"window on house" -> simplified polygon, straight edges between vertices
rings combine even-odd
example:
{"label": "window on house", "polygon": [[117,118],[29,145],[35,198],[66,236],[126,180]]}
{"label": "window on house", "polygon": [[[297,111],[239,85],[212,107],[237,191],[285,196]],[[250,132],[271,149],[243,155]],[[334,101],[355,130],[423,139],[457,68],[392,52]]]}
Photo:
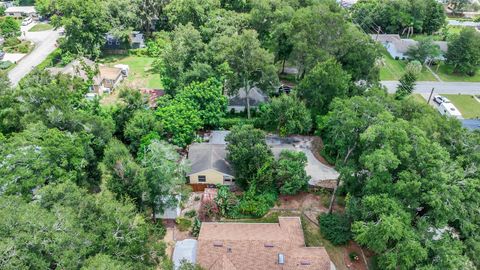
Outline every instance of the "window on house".
{"label": "window on house", "polygon": [[226,182],[230,182],[232,179],[230,177],[226,176],[224,176],[224,181]]}
{"label": "window on house", "polygon": [[199,175],[198,178],[198,182],[206,182],[206,176],[204,175]]}

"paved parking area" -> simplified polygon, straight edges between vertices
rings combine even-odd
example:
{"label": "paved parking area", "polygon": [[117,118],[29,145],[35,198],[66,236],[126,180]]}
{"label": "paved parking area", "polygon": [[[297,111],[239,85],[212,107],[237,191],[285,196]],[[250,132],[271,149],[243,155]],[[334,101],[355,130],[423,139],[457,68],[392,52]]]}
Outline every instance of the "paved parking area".
{"label": "paved parking area", "polygon": [[13,63],[15,63],[19,61],[24,57],[26,56],[26,54],[16,53],[5,53],[3,60],[4,61],[9,61]]}
{"label": "paved parking area", "polygon": [[267,136],[267,143],[272,149],[272,151],[277,158],[282,150],[287,150],[300,151],[304,152],[307,158],[308,162],[305,169],[307,173],[311,178],[309,184],[313,186],[317,186],[321,181],[335,180],[339,178],[339,173],[332,167],[326,165],[320,162],[314,155],[312,151],[312,145],[313,137],[299,136],[284,138],[279,137],[275,136]]}

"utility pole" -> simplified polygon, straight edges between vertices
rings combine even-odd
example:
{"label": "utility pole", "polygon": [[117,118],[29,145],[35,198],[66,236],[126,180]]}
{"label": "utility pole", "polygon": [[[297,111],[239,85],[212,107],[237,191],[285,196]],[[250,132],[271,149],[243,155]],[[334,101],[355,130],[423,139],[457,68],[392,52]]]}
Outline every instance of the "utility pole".
{"label": "utility pole", "polygon": [[434,88],[432,88],[429,98],[427,102],[427,104],[431,104],[430,103],[434,90]]}

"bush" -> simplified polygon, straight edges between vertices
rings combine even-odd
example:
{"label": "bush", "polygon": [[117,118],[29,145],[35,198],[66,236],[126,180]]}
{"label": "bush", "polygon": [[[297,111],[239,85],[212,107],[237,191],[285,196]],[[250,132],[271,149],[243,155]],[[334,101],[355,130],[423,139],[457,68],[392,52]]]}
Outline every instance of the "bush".
{"label": "bush", "polygon": [[359,257],[357,253],[355,252],[350,252],[349,255],[350,260],[353,262],[358,261],[359,259]]}
{"label": "bush", "polygon": [[237,125],[244,125],[248,124],[256,126],[256,121],[254,118],[248,119],[240,117],[235,117],[233,118],[221,118],[220,121],[220,127],[227,130]]}
{"label": "bush", "polygon": [[13,65],[13,63],[9,61],[0,61],[0,69],[4,70],[7,69]]}
{"label": "bush", "polygon": [[238,205],[238,200],[236,196],[230,191],[228,186],[220,186],[218,190],[218,193],[216,197],[215,196],[215,201],[218,206],[221,215],[225,217],[230,217],[232,216],[235,209]]}
{"label": "bush", "polygon": [[192,223],[189,219],[181,218],[177,218],[176,221],[177,226],[180,231],[188,231],[190,228],[192,224]]}
{"label": "bush", "polygon": [[148,53],[147,48],[140,48],[138,49],[133,49],[129,50],[129,55],[137,56],[142,57],[148,56]]}
{"label": "bush", "polygon": [[239,212],[242,214],[254,217],[261,217],[268,213],[270,209],[275,203],[277,199],[277,195],[274,193],[270,193],[256,194],[254,189],[250,188],[244,195],[241,199],[238,208]]}
{"label": "bush", "polygon": [[341,245],[346,244],[350,240],[352,236],[351,231],[351,226],[350,222],[346,216],[341,214],[321,214],[318,218],[321,231],[323,236],[333,244],[336,245]]}
{"label": "bush", "polygon": [[3,46],[6,47],[12,47],[17,45],[21,43],[21,41],[16,37],[8,37],[10,38],[6,38],[4,43]]}
{"label": "bush", "polygon": [[21,53],[25,53],[23,54],[29,53],[30,49],[30,44],[28,42],[24,42],[24,43],[19,44],[17,48],[18,52]]}
{"label": "bush", "polygon": [[185,217],[192,218],[196,216],[196,211],[192,209],[193,210],[190,210],[185,213]]}
{"label": "bush", "polygon": [[192,236],[197,237],[198,237],[200,231],[201,225],[201,221],[199,219],[195,217],[193,222],[192,233],[191,231],[192,235]]}

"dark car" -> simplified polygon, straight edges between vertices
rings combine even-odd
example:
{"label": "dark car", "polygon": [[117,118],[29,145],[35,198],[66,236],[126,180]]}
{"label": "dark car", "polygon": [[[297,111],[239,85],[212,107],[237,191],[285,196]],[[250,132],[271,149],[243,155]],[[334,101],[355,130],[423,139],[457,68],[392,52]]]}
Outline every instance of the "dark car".
{"label": "dark car", "polygon": [[278,91],[279,94],[285,93],[286,94],[290,94],[290,92],[291,92],[293,88],[290,86],[281,84],[283,85],[279,86]]}

